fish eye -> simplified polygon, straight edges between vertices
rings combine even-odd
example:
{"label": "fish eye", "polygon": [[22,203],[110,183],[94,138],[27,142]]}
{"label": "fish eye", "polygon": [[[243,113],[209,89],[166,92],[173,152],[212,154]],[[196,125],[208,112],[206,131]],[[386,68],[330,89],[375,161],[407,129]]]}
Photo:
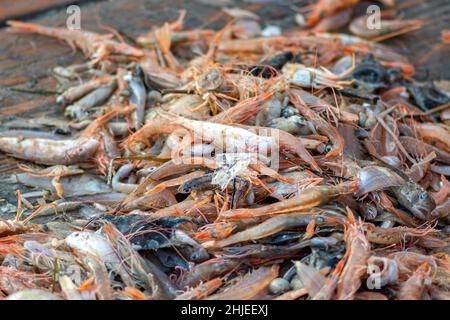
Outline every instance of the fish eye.
{"label": "fish eye", "polygon": [[422,200],[426,200],[428,198],[428,194],[426,192],[422,192],[419,196],[419,199]]}
{"label": "fish eye", "polygon": [[192,253],[191,258],[191,260],[195,260],[199,259],[199,254],[196,253]]}
{"label": "fish eye", "polygon": [[329,144],[325,147],[325,152],[327,153],[331,151],[333,147],[333,145]]}

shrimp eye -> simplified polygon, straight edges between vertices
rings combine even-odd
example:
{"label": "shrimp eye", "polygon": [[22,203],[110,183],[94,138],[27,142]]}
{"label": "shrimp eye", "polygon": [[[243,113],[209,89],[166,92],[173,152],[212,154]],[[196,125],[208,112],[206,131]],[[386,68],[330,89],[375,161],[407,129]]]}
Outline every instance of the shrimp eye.
{"label": "shrimp eye", "polygon": [[325,152],[327,153],[331,151],[333,147],[333,145],[329,144],[325,147]]}
{"label": "shrimp eye", "polygon": [[422,201],[427,199],[428,198],[428,194],[426,192],[422,192],[419,196],[419,199],[422,200]]}

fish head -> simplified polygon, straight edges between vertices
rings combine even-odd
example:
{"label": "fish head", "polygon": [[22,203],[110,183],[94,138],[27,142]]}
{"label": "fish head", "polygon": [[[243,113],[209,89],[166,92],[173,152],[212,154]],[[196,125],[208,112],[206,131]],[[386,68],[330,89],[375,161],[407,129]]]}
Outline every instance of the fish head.
{"label": "fish head", "polygon": [[430,220],[430,214],[436,206],[436,205],[432,197],[421,187],[415,183],[406,183],[404,187],[402,187],[397,197],[399,201],[405,208],[409,209],[414,216],[422,220]]}

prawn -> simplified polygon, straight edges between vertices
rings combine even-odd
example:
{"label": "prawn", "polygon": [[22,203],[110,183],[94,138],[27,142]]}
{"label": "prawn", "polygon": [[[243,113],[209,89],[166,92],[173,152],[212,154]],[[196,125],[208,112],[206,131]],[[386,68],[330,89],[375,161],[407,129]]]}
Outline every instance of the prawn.
{"label": "prawn", "polygon": [[68,43],[73,48],[78,47],[88,57],[98,61],[109,54],[118,54],[138,58],[144,56],[144,52],[140,49],[131,46],[124,43],[120,43],[111,39],[113,35],[111,34],[101,35],[93,32],[69,29],[65,28],[55,28],[43,26],[36,24],[10,20],[7,23],[13,31],[18,31],[35,33],[59,39]]}
{"label": "prawn", "polygon": [[353,299],[354,295],[361,285],[361,278],[366,273],[367,261],[370,255],[370,244],[364,233],[363,223],[357,221],[349,208],[347,208],[348,214],[348,221],[345,227],[345,233],[344,231],[346,246],[346,253],[344,258],[345,264],[344,266],[338,282],[336,295],[339,300],[345,299],[343,300]]}
{"label": "prawn", "polygon": [[38,226],[27,226],[26,224],[31,220],[38,215],[45,209],[51,206],[55,205],[52,203],[45,205],[40,206],[39,208],[26,218],[24,220],[20,221],[22,215],[22,211],[21,198],[20,192],[18,192],[18,207],[15,219],[11,220],[12,219],[4,220],[0,220],[0,237],[12,235],[20,233],[23,233],[36,228]]}
{"label": "prawn", "polygon": [[0,137],[0,150],[16,158],[27,160],[42,164],[51,165],[71,165],[90,160],[100,145],[98,141],[92,138],[83,138],[63,140],[55,140],[36,138],[8,137]]}
{"label": "prawn", "polygon": [[402,300],[421,300],[424,292],[427,286],[427,282],[429,278],[431,271],[431,266],[425,262],[419,266],[410,278],[404,283],[400,289],[399,293],[397,295],[397,299]]}
{"label": "prawn", "polygon": [[325,158],[332,158],[343,154],[344,146],[344,141],[342,137],[335,127],[331,125],[325,120],[315,113],[315,112],[308,108],[306,103],[302,100],[301,95],[301,91],[297,90],[291,90],[290,95],[291,101],[294,105],[305,117],[309,121],[313,123],[318,130],[323,132],[330,140],[333,144],[333,148],[326,154]]}
{"label": "prawn", "polygon": [[316,186],[308,188],[298,195],[289,199],[257,208],[239,209],[232,209],[224,212],[219,215],[219,218],[225,220],[236,220],[264,216],[273,216],[278,214],[289,213],[306,210],[315,207],[328,203],[332,199],[337,196],[355,189],[356,187],[354,183],[344,184],[334,186]]}
{"label": "prawn", "polygon": [[321,224],[330,225],[334,225],[339,223],[339,220],[332,217],[317,215],[306,213],[295,213],[293,214],[289,214],[279,215],[269,219],[257,225],[232,235],[228,238],[210,243],[206,242],[202,245],[208,248],[218,248],[228,246],[237,243],[261,239],[277,233],[283,230],[302,226],[306,226],[312,221],[320,221]]}
{"label": "prawn", "polygon": [[223,291],[208,297],[208,300],[228,300],[232,299],[237,300],[248,300],[257,297],[261,292],[267,288],[272,280],[278,277],[279,269],[279,265],[274,265],[270,267],[262,267],[252,272],[247,274],[235,284],[228,287]]}
{"label": "prawn", "polygon": [[306,24],[309,28],[315,25],[320,21],[320,19],[328,17],[336,13],[345,9],[350,8],[354,6],[359,3],[359,0],[321,0],[313,6],[313,10],[308,19]]}

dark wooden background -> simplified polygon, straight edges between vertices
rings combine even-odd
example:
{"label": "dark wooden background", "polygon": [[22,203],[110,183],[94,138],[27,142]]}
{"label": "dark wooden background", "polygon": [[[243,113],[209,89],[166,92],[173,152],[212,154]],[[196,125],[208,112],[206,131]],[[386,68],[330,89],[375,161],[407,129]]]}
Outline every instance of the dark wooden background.
{"label": "dark wooden background", "polygon": [[[125,36],[135,37],[153,26],[165,21],[177,19],[179,9],[184,9],[188,11],[186,22],[187,27],[207,27],[218,28],[226,22],[225,15],[220,11],[223,6],[233,7],[237,6],[260,14],[262,23],[275,24],[285,28],[295,27],[294,15],[298,9],[310,2],[306,0],[288,0],[284,1],[258,0],[237,1],[233,0],[218,0],[214,1],[202,0],[189,1],[173,0],[156,1],[152,0],[79,1],[61,0],[0,0],[0,124],[15,117],[28,119],[48,116],[55,117],[62,116],[62,109],[55,103],[55,95],[40,95],[15,92],[11,88],[41,89],[54,90],[56,82],[51,75],[52,68],[57,65],[67,65],[84,60],[80,52],[74,52],[66,45],[57,40],[40,36],[12,34],[6,31],[5,22],[9,19],[17,19],[39,23],[51,26],[65,26],[67,6],[73,2],[81,6],[81,28],[101,32],[107,32],[101,25],[112,27]],[[410,58],[411,62],[415,63],[421,80],[440,79],[450,79],[450,54],[449,45],[429,53],[440,40],[441,29],[450,28],[450,0],[399,0],[397,8],[398,13],[405,18],[425,19],[427,23],[422,29],[388,42],[392,46]],[[16,169],[15,162],[4,155],[0,155],[0,174],[6,175]],[[420,64],[416,64],[427,54],[429,58]],[[14,189],[9,188],[9,197]],[[2,192],[0,187],[0,198],[4,196]],[[365,2],[359,5],[364,9]]]}

